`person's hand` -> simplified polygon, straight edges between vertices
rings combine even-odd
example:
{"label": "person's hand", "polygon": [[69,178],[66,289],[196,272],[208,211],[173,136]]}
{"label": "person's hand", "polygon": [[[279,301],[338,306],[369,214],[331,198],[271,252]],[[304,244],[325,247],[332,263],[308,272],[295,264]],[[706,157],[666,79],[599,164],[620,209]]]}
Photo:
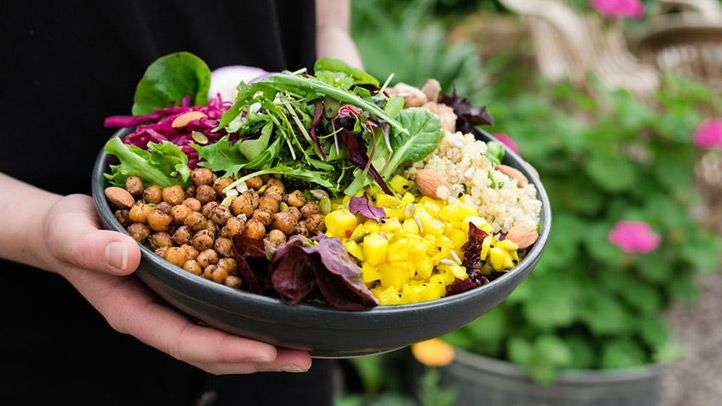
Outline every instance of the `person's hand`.
{"label": "person's hand", "polygon": [[188,363],[213,374],[233,374],[272,371],[303,372],[310,368],[311,358],[306,352],[279,349],[267,344],[224,333],[214,329],[200,326],[162,303],[134,278],[128,277],[139,265],[141,256],[137,242],[127,235],[100,229],[92,200],[88,195],[71,195],[60,199],[47,210],[42,222],[42,235],[35,237],[39,241],[28,241],[33,246],[38,247],[39,259],[44,268],[61,274],[104,316],[112,328],[124,334],[130,334],[146,344]]}

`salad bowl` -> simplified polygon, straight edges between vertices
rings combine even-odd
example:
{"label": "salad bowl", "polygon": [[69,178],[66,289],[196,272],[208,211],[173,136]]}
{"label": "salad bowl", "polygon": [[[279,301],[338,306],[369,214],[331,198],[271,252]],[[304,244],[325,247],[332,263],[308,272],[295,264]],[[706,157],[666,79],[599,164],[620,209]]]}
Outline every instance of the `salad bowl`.
{"label": "salad bowl", "polygon": [[[542,205],[539,238],[526,255],[513,269],[487,284],[462,293],[425,302],[392,306],[379,306],[369,310],[352,312],[336,309],[328,305],[303,303],[290,305],[277,298],[269,297],[231,288],[196,276],[160,258],[141,244],[142,261],[135,275],[154,292],[172,306],[199,322],[229,333],[269,343],[281,347],[309,351],[314,358],[344,358],[383,353],[450,332],[478,318],[503,301],[532,270],[540,259],[550,233],[551,213],[548,197],[538,175],[515,153],[507,149],[503,163],[521,171],[535,187]],[[107,184],[103,174],[116,159],[101,151],[97,158],[92,175],[92,189],[94,201],[102,223],[107,229],[123,233],[127,232],[115,217],[103,191]],[[482,131],[476,131],[476,137],[483,141],[493,141],[494,137]],[[113,135],[122,137],[130,132],[127,128]]]}

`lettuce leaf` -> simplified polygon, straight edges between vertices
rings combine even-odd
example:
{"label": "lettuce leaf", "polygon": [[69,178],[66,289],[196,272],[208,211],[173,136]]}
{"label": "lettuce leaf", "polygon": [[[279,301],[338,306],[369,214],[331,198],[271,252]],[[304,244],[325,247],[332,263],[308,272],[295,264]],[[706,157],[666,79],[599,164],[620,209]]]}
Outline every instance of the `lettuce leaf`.
{"label": "lettuce leaf", "polygon": [[177,52],[159,58],[152,63],[146,70],[143,77],[136,88],[132,110],[132,115],[141,115],[151,113],[154,109],[175,106],[179,105],[184,97],[190,96],[193,105],[202,106],[208,104],[208,93],[210,85],[211,71],[202,59],[188,52]]}
{"label": "lettuce leaf", "polygon": [[190,170],[187,157],[180,147],[167,141],[159,144],[149,142],[147,151],[134,146],[124,144],[119,137],[113,137],[106,144],[104,148],[107,153],[116,156],[121,162],[117,165],[110,165],[110,173],[103,174],[111,185],[123,187],[128,176],[138,176],[147,184],[156,184],[163,187],[179,184],[186,187],[190,180]]}
{"label": "lettuce leaf", "polygon": [[400,165],[406,162],[414,162],[422,160],[435,149],[442,135],[439,118],[427,109],[418,107],[405,109],[400,112],[397,118],[401,125],[408,130],[408,133],[401,132],[395,128],[391,128],[393,137],[389,138],[393,151],[382,171],[382,175],[386,180],[393,174]]}

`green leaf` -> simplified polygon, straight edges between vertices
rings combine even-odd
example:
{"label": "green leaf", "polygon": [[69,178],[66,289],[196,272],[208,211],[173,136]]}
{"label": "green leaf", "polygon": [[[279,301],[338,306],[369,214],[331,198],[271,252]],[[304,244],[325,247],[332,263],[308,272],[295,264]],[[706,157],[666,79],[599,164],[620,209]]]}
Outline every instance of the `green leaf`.
{"label": "green leaf", "polygon": [[389,178],[402,163],[412,161],[420,161],[433,151],[436,147],[442,135],[439,119],[438,117],[425,108],[409,108],[404,110],[399,114],[398,118],[400,125],[408,130],[406,133],[392,129],[392,133],[391,144],[393,152],[381,174],[385,178]]}
{"label": "green leaf", "polygon": [[584,236],[585,238],[585,243],[592,257],[600,261],[609,266],[619,266],[623,257],[623,253],[620,248],[612,244],[608,239],[608,234],[611,228],[611,225],[604,223],[600,223],[594,225],[589,228]]}
{"label": "green leaf", "polygon": [[493,165],[500,165],[504,157],[505,153],[504,146],[500,143],[495,141],[487,142],[487,150],[486,155],[487,157]]}
{"label": "green leaf", "polygon": [[530,342],[523,338],[514,336],[508,341],[508,351],[509,359],[513,362],[520,365],[529,365],[532,363],[534,355],[534,348]]}
{"label": "green leaf", "polygon": [[557,367],[562,368],[566,367],[571,364],[572,359],[572,355],[566,343],[557,336],[549,334],[539,335],[535,341],[534,345],[537,356],[542,358]]}
{"label": "green leaf", "polygon": [[529,292],[529,296],[523,305],[522,312],[528,322],[542,330],[549,330],[553,328],[566,326],[572,323],[577,316],[576,309],[577,290],[575,285],[572,280],[564,274],[552,277],[547,276],[528,281],[532,287]]}
{"label": "green leaf", "polygon": [[637,167],[627,159],[619,155],[610,155],[599,152],[593,154],[587,162],[585,168],[588,175],[601,187],[611,192],[618,192],[630,189],[634,186],[637,181]]}
{"label": "green leaf", "polygon": [[123,144],[119,137],[112,137],[106,144],[104,148],[108,154],[116,156],[120,160],[120,165],[110,165],[111,173],[104,175],[110,184],[123,187],[128,176],[138,176],[147,184],[155,184],[164,187],[185,183],[190,172],[187,166],[187,158],[185,154],[176,155],[180,148],[171,143],[177,150],[164,144],[156,144],[150,143],[151,151],[146,151],[136,147]]}
{"label": "green leaf", "polygon": [[339,72],[347,74],[354,78],[354,84],[369,84],[378,87],[380,86],[379,82],[376,78],[362,70],[351,66],[340,60],[331,58],[319,58],[314,65],[314,72],[316,76],[321,71],[326,71]]}
{"label": "green leaf", "polygon": [[394,96],[389,99],[384,107],[384,111],[389,117],[396,118],[400,113],[403,109],[404,105],[404,99],[398,96]]}
{"label": "green leaf", "polygon": [[637,343],[630,339],[616,339],[607,343],[602,352],[602,368],[622,368],[640,366],[647,364],[649,360],[645,353],[644,349]]}
{"label": "green leaf", "polygon": [[143,77],[136,88],[132,110],[132,115],[140,115],[150,113],[154,109],[179,105],[184,96],[191,96],[192,103],[197,106],[206,105],[208,101],[207,97],[210,84],[211,72],[203,60],[188,52],[177,52],[159,58],[150,65],[146,70]]}
{"label": "green leaf", "polygon": [[666,282],[671,276],[674,269],[671,262],[666,256],[665,250],[661,249],[658,249],[654,251],[643,255],[635,255],[635,263],[640,274],[650,281],[655,282]]}
{"label": "green leaf", "polygon": [[238,149],[236,144],[231,145],[229,141],[228,135],[220,139],[218,142],[204,146],[192,145],[198,152],[200,161],[199,165],[207,168],[215,172],[224,172],[224,176],[230,177],[234,177],[247,161]]}
{"label": "green leaf", "polygon": [[631,331],[634,321],[624,306],[617,301],[612,294],[603,290],[589,290],[585,291],[585,296],[578,310],[581,318],[588,326],[593,333],[601,335],[612,334],[619,334]]}
{"label": "green leaf", "polygon": [[645,316],[639,320],[639,333],[642,339],[651,347],[656,349],[660,349],[667,345],[669,340],[669,331],[665,322],[660,316]]}
{"label": "green leaf", "polygon": [[596,349],[594,348],[593,341],[590,337],[578,334],[574,334],[565,338],[565,342],[571,354],[571,361],[568,368],[577,369],[590,369],[596,366]]}
{"label": "green leaf", "polygon": [[243,156],[249,161],[251,161],[258,157],[262,152],[268,148],[270,137],[274,127],[273,122],[268,122],[262,128],[260,137],[258,139],[239,141],[238,149]]}
{"label": "green leaf", "polygon": [[377,393],[383,384],[385,369],[382,356],[367,356],[363,357],[352,358],[348,360],[355,368],[361,379],[361,382],[364,388],[367,393]]}

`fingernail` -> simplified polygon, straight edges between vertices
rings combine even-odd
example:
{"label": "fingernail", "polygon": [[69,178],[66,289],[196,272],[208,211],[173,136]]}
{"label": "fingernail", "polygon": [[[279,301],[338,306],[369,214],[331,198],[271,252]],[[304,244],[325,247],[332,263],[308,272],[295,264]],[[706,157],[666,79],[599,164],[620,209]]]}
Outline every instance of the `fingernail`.
{"label": "fingernail", "polygon": [[306,372],[308,370],[307,369],[295,364],[284,364],[286,365],[282,365],[280,369],[283,371],[287,372],[298,373]]}
{"label": "fingernail", "polygon": [[105,249],[105,256],[106,260],[110,266],[124,272],[126,271],[128,263],[128,250],[125,244],[115,242],[107,245]]}

